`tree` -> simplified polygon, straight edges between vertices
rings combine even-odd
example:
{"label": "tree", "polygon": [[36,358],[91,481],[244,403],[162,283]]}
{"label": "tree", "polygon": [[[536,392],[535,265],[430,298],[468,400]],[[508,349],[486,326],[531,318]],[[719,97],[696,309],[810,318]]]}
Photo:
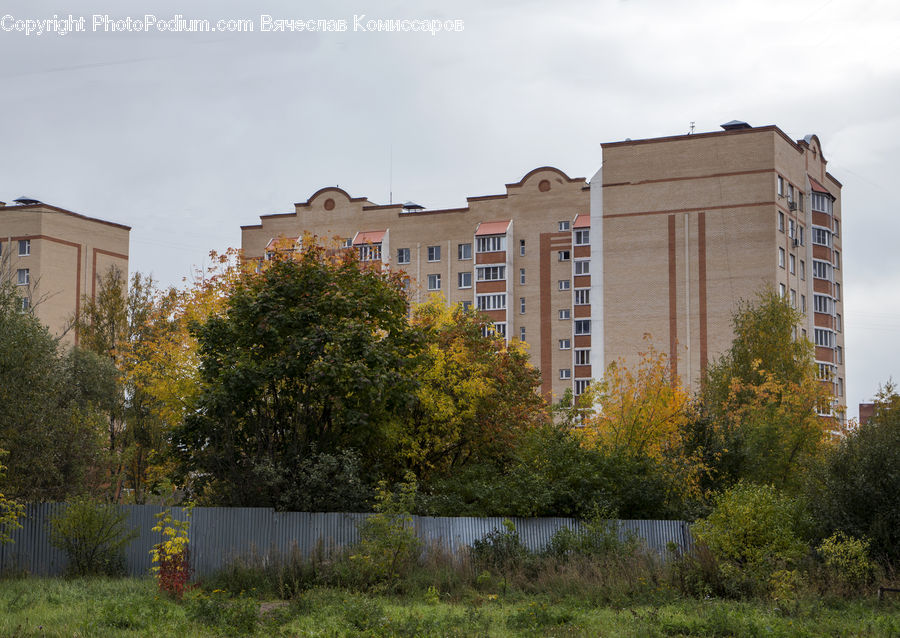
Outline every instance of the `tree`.
{"label": "tree", "polygon": [[422,331],[426,345],[415,372],[418,381],[413,408],[403,423],[400,436],[401,462],[425,483],[434,476],[445,475],[472,461],[497,461],[502,464],[525,432],[545,422],[548,417],[545,403],[536,391],[540,383],[539,372],[529,363],[524,344],[515,340],[505,344],[503,339],[487,333],[491,323],[481,315],[466,311],[460,305],[450,308],[439,297],[415,308],[412,325]]}
{"label": "tree", "polygon": [[[6,497],[1,491],[0,493],[0,545],[11,542],[10,532],[21,527],[17,520],[24,515],[24,507],[15,501]],[[6,474],[6,467],[0,463],[0,486]],[[9,453],[5,450],[0,449],[0,462]]]}
{"label": "tree", "polygon": [[824,538],[839,530],[852,536],[871,539],[873,554],[883,561],[897,563],[900,559],[900,455],[900,396],[894,383],[888,382],[876,394],[874,416],[865,424],[851,430],[826,456],[823,463],[813,472],[807,487],[807,500],[816,523],[819,538]]}
{"label": "tree", "polygon": [[802,468],[821,455],[830,423],[817,415],[817,409],[831,405],[830,392],[818,378],[812,346],[806,338],[795,338],[797,325],[803,317],[786,300],[771,290],[764,290],[753,303],[741,303],[733,318],[735,336],[731,349],[710,367],[703,394],[703,406],[707,416],[694,422],[691,437],[695,443],[705,445],[701,451],[714,471],[715,484],[730,484],[742,478],[756,483],[773,483],[779,487],[797,488],[801,480]]}
{"label": "tree", "polygon": [[291,510],[296,504],[282,497],[296,492],[304,478],[297,470],[307,456],[354,448],[362,454],[362,471],[375,476],[389,454],[390,429],[397,413],[409,404],[414,386],[410,375],[420,339],[406,319],[406,300],[400,276],[365,266],[350,251],[332,251],[306,241],[299,252],[277,256],[259,273],[241,272],[222,312],[191,328],[199,342],[200,373],[203,385],[196,409],[174,433],[180,474],[203,501],[212,504],[270,506]]}

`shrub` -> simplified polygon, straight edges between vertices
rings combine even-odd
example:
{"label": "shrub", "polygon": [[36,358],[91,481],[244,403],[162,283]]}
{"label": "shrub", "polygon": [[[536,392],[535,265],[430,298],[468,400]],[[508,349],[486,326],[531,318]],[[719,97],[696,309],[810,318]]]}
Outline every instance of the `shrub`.
{"label": "shrub", "polygon": [[712,514],[692,525],[692,532],[696,541],[707,547],[718,562],[718,575],[721,579],[716,585],[725,589],[722,593],[737,594],[768,592],[770,579],[777,570],[791,569],[808,549],[799,537],[798,509],[793,500],[781,494],[772,486],[739,483],[718,496]]}
{"label": "shrub", "polygon": [[563,560],[573,557],[601,557],[615,555],[621,556],[634,554],[639,548],[639,540],[632,534],[626,534],[624,539],[620,538],[615,512],[605,509],[597,508],[592,516],[575,529],[563,527],[553,535],[544,553]]}
{"label": "shrub", "polygon": [[[177,599],[181,598],[190,579],[191,573],[188,532],[190,527],[190,520],[179,521],[174,519],[170,511],[164,511],[156,515],[158,521],[152,530],[163,534],[165,540],[155,545],[150,552],[152,560],[155,564],[150,571],[156,575],[159,589],[163,592]],[[185,510],[186,520],[190,517],[192,506],[188,506]]]}
{"label": "shrub", "polygon": [[125,549],[138,534],[137,530],[128,530],[126,524],[129,515],[112,505],[95,503],[83,499],[67,504],[63,511],[50,519],[50,544],[65,552],[69,561],[65,573],[71,577],[102,575],[111,576],[120,576],[125,574]]}
{"label": "shrub", "polygon": [[828,577],[831,582],[850,588],[855,588],[865,584],[870,580],[874,572],[874,565],[869,557],[870,541],[849,536],[841,532],[837,532],[821,543],[817,549],[826,566]]}
{"label": "shrub", "polygon": [[529,555],[529,551],[522,543],[514,523],[507,518],[503,523],[504,530],[495,529],[473,543],[472,553],[476,566],[481,569],[504,571],[520,566]]}

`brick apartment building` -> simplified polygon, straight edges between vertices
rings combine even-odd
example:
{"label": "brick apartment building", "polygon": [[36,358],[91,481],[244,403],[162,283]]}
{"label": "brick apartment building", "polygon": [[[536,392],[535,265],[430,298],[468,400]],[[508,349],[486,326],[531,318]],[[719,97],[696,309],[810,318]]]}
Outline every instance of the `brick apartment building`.
{"label": "brick apartment building", "polygon": [[98,277],[111,266],[117,266],[127,275],[130,227],[124,225],[93,218],[32,199],[21,198],[11,205],[0,201],[0,280],[10,280],[20,293],[19,298],[23,309],[33,305],[35,314],[49,329],[51,333],[62,338],[65,343],[77,344],[77,335],[70,328],[72,319],[79,312],[83,295],[95,295]]}
{"label": "brick apartment building", "polygon": [[775,126],[754,127],[733,121],[717,132],[603,144],[603,165],[589,184],[551,167],[536,168],[498,194],[468,198],[463,208],[428,210],[412,203],[379,205],[335,187],[321,189],[291,212],[260,216],[260,223],[242,227],[242,249],[248,258],[264,258],[280,240],[299,238],[304,232],[339,238],[363,257],[409,273],[413,302],[435,293],[486,312],[502,335],[528,342],[532,359],[542,372],[542,393],[557,399],[569,387],[578,395],[592,378],[601,376],[606,364],[620,357],[633,364],[648,335],[656,348],[671,354],[672,370],[692,389],[697,390],[707,364],[729,347],[732,337],[730,319],[738,299],[751,299],[763,286],[774,286],[804,314],[797,333],[814,341],[821,377],[834,384],[835,394],[843,404],[844,375],[840,243],[840,183],[827,173],[819,141],[814,135],[795,142]]}

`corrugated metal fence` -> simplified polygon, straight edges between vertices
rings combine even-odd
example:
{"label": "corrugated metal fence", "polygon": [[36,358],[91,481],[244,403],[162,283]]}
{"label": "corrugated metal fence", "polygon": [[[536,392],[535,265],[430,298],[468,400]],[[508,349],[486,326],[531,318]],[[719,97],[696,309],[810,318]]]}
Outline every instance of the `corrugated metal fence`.
{"label": "corrugated metal fence", "polygon": [[[213,508],[195,507],[191,516],[190,545],[196,574],[201,577],[217,570],[239,557],[255,556],[264,560],[298,550],[306,556],[320,548],[326,551],[349,546],[358,541],[358,525],[368,514],[277,512],[269,508]],[[13,543],[0,546],[0,570],[23,572],[36,575],[60,575],[67,561],[64,553],[49,544],[49,522],[52,516],[62,511],[64,504],[32,504],[27,506],[23,528],[12,533]],[[427,545],[439,544],[454,554],[496,529],[502,530],[504,518],[440,517],[413,516],[416,533]],[[150,505],[122,505],[118,508],[128,513],[128,528],[137,530],[139,534],[126,551],[127,571],[132,576],[146,575],[150,567],[150,548],[161,540],[161,534],[150,530],[156,523],[155,515],[168,508]],[[619,520],[617,524],[621,539],[630,533],[643,541],[647,548],[665,557],[669,546],[673,544],[683,551],[690,549],[692,542],[687,522],[656,520]],[[564,527],[577,529],[579,522],[569,518],[512,518],[524,545],[534,551],[542,550],[558,530]],[[175,519],[184,520],[184,510],[171,507]]]}

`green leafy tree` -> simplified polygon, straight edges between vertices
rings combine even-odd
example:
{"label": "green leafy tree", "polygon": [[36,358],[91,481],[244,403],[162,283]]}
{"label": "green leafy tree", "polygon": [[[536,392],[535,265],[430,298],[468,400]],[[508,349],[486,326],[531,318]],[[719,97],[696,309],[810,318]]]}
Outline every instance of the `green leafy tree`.
{"label": "green leafy tree", "polygon": [[819,538],[824,538],[839,530],[854,537],[870,539],[873,556],[884,562],[900,563],[900,397],[894,384],[889,382],[880,389],[876,397],[874,415],[868,422],[853,429],[827,454],[823,462],[811,476],[807,490],[807,501],[817,525]]}
{"label": "green leafy tree", "polygon": [[363,265],[350,251],[331,251],[307,241],[301,251],[273,261],[259,273],[242,272],[223,311],[193,329],[199,344],[203,388],[196,410],[174,434],[181,474],[202,502],[225,505],[269,505],[292,510],[298,503],[284,502],[280,496],[304,484],[302,463],[309,455],[351,449],[360,450],[363,472],[368,478],[380,472],[391,452],[391,432],[397,413],[407,408],[414,388],[411,376],[420,339],[406,319],[407,303],[400,276]]}
{"label": "green leafy tree", "polygon": [[[16,529],[20,529],[21,525],[18,521],[24,514],[24,507],[19,503],[4,496],[3,492],[0,492],[0,544],[11,542],[10,533]],[[0,487],[6,474],[6,467],[0,463]],[[0,462],[9,453],[5,450],[0,449]]]}
{"label": "green leafy tree", "polygon": [[125,550],[132,540],[138,536],[138,531],[127,529],[128,514],[113,505],[96,503],[80,498],[68,503],[62,512],[52,517],[50,521],[50,544],[65,552],[69,560],[66,570],[67,576],[78,577],[104,575],[109,576],[120,576],[125,574]]}

